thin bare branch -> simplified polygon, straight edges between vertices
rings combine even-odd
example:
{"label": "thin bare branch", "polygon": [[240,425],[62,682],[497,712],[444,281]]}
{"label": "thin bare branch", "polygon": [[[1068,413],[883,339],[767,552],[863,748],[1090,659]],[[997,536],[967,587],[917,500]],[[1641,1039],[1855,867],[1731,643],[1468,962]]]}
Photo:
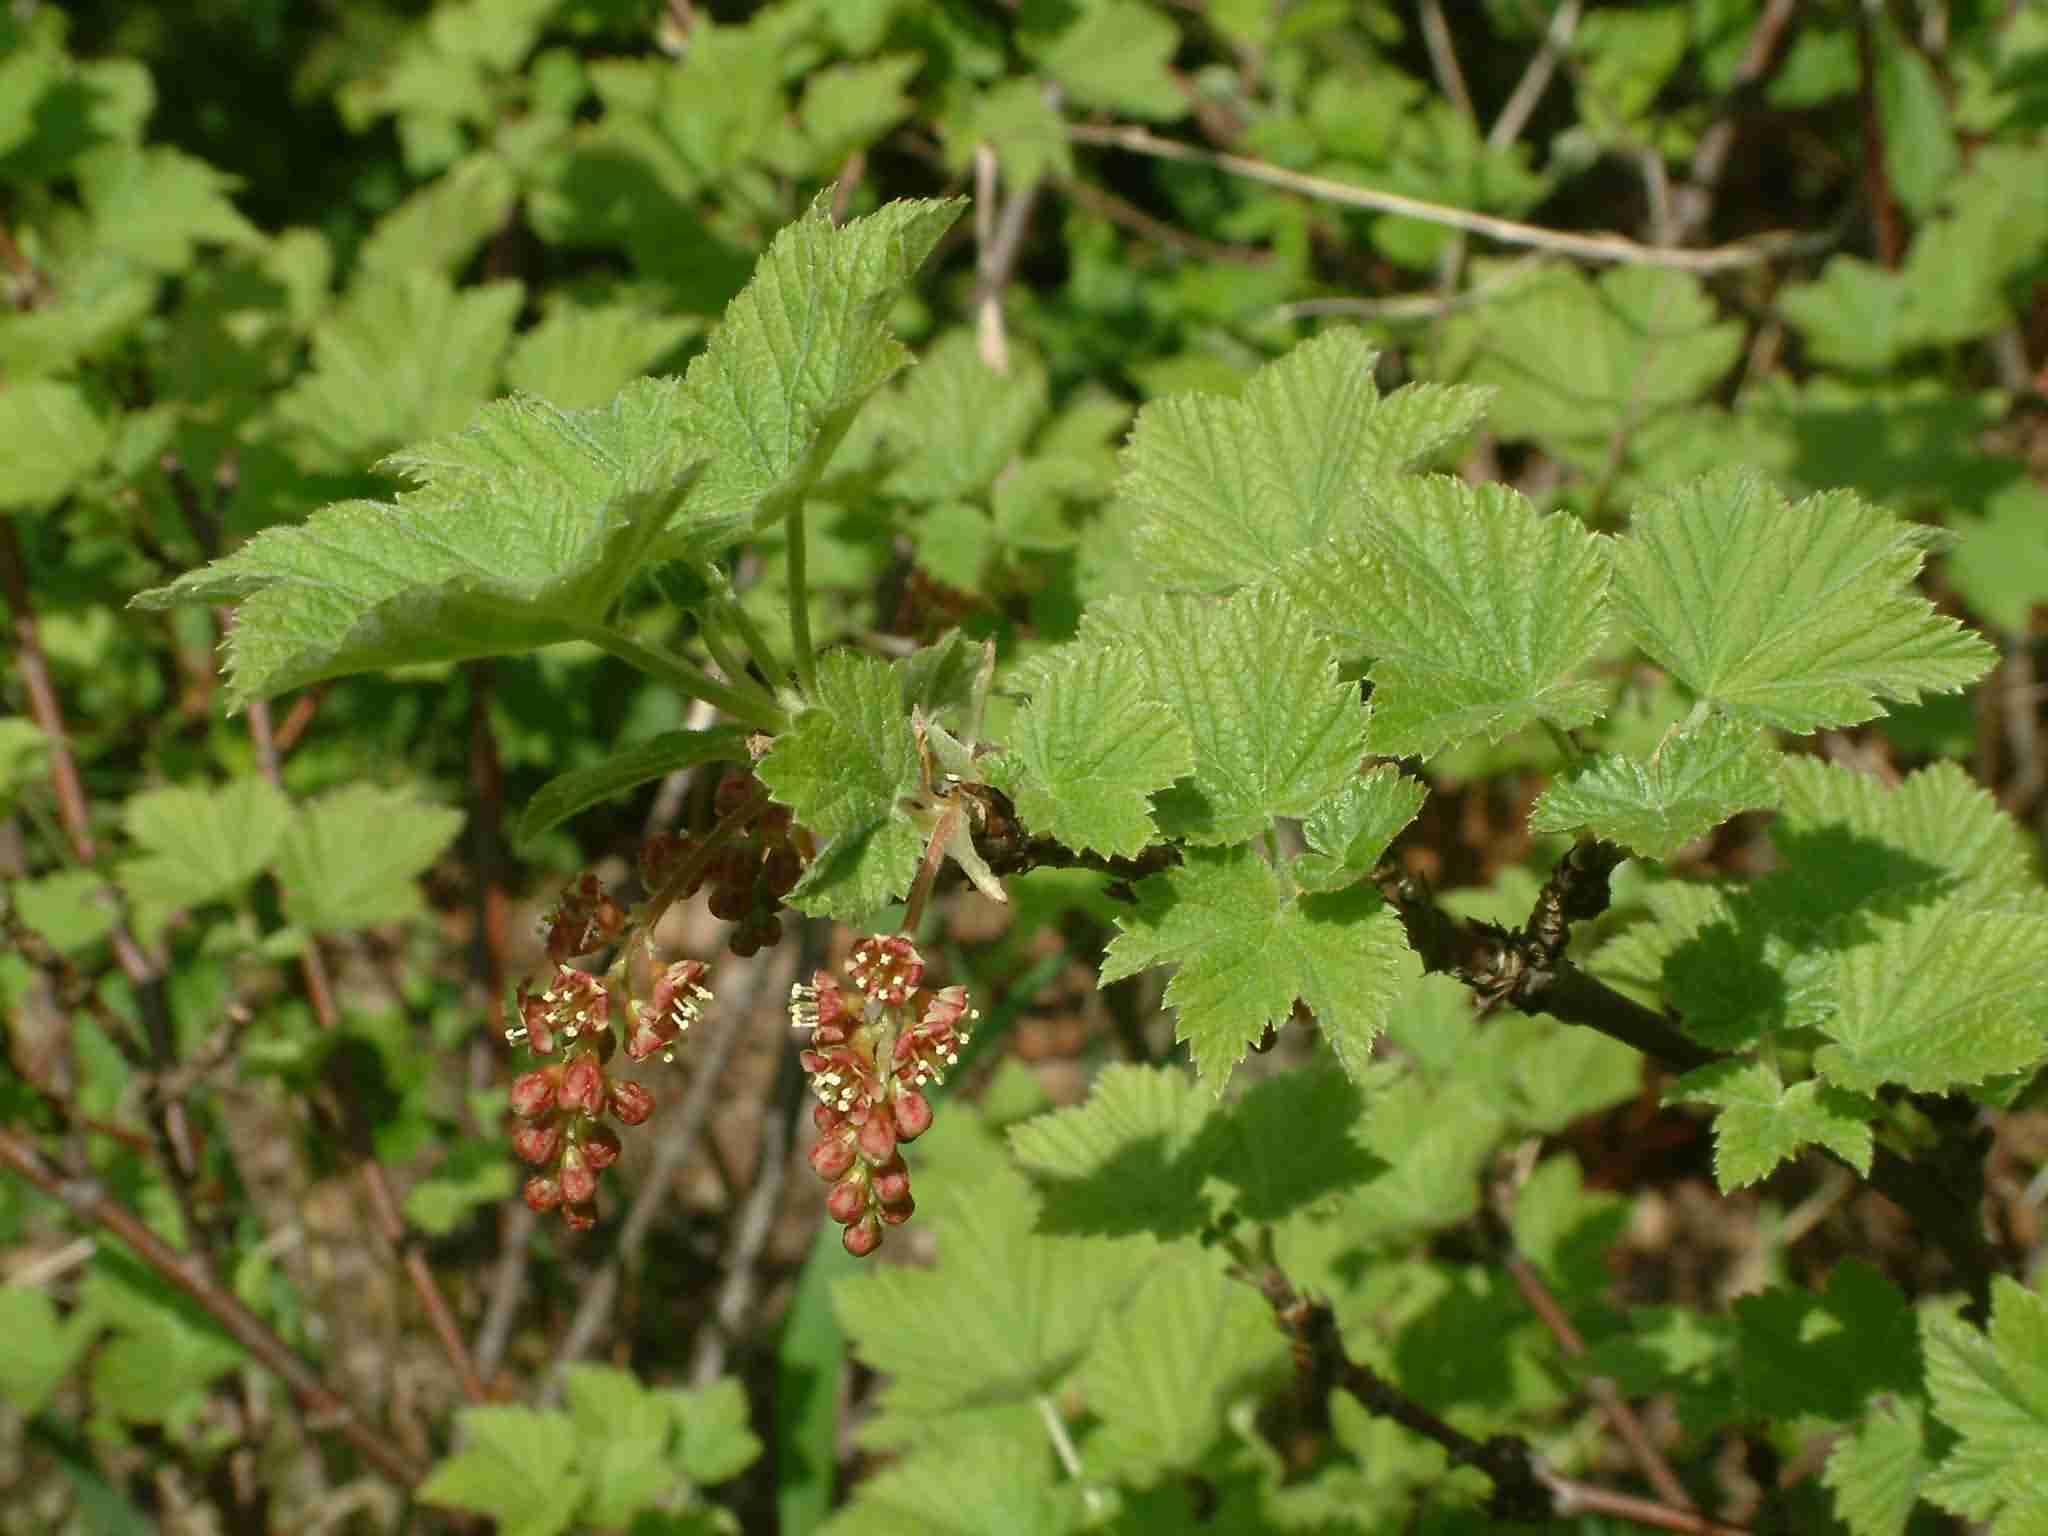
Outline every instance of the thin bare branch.
{"label": "thin bare branch", "polygon": [[1725,246],[1688,250],[1647,245],[1618,236],[1581,235],[1538,227],[1474,211],[1295,172],[1247,157],[1204,150],[1132,126],[1075,124],[1068,131],[1076,142],[1118,149],[1168,160],[1199,164],[1324,201],[1414,218],[1517,245],[1598,262],[1660,266],[1698,272],[1723,271],[1764,264],[1829,248],[1837,237],[1832,233],[1771,233]]}

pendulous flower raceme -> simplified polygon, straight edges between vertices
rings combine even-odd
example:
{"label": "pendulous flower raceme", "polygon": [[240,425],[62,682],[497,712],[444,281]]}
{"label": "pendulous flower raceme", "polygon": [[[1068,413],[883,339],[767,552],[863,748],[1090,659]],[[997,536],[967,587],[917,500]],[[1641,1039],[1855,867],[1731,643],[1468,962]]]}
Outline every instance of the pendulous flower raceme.
{"label": "pendulous flower raceme", "polygon": [[828,970],[792,987],[790,1014],[793,1027],[810,1032],[810,1044],[799,1056],[818,1101],[812,1113],[819,1136],[808,1157],[815,1172],[830,1185],[826,1210],[843,1227],[842,1246],[857,1258],[880,1247],[885,1227],[904,1223],[914,1211],[909,1174],[898,1147],[929,1129],[933,1111],[923,1089],[940,1084],[972,1036],[965,1026],[977,1018],[963,987],[923,988],[924,960],[907,937],[874,935],[860,941],[843,967],[853,987],[850,994]]}
{"label": "pendulous flower raceme", "polygon": [[540,1170],[524,1185],[524,1199],[536,1212],[559,1208],[571,1230],[587,1230],[596,1219],[595,1193],[598,1175],[619,1156],[620,1139],[605,1117],[629,1127],[646,1121],[655,1105],[651,1092],[639,1082],[611,1077],[605,1068],[620,1044],[613,1014],[622,1014],[626,1055],[637,1061],[658,1051],[673,1060],[671,1045],[693,1024],[712,995],[702,984],[707,969],[698,960],[672,962],[657,975],[645,999],[616,996],[611,980],[558,963],[551,985],[537,994],[522,984],[517,999],[521,1023],[507,1031],[508,1043],[526,1043],[538,1057],[560,1056],[518,1076],[511,1087],[511,1109],[520,1122],[511,1138],[516,1155]]}

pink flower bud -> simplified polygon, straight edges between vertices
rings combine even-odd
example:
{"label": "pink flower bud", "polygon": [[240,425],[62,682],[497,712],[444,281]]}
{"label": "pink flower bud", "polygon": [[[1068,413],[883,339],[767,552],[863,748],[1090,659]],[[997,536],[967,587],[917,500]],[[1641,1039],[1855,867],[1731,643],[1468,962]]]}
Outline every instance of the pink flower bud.
{"label": "pink flower bud", "polygon": [[522,1118],[534,1119],[548,1112],[554,1105],[556,1094],[556,1071],[541,1069],[522,1074],[511,1084],[510,1099],[512,1113]]}
{"label": "pink flower bud", "polygon": [[892,1098],[892,1113],[898,1138],[902,1142],[914,1141],[929,1128],[933,1120],[933,1110],[927,1098],[915,1089],[899,1088]]}
{"label": "pink flower bud", "polygon": [[914,1213],[914,1202],[907,1193],[900,1203],[885,1204],[879,1207],[877,1213],[881,1222],[892,1225],[900,1225],[908,1221]]}
{"label": "pink flower bud", "polygon": [[581,1147],[572,1145],[564,1151],[559,1167],[558,1174],[564,1199],[572,1204],[587,1203],[593,1199],[597,1185],[597,1171],[586,1158]]}
{"label": "pink flower bud", "polygon": [[908,1168],[898,1159],[893,1165],[876,1171],[871,1184],[876,1200],[885,1207],[902,1205],[910,1200],[910,1178]]}
{"label": "pink flower bud", "polygon": [[863,1181],[848,1179],[835,1184],[828,1193],[826,1204],[827,1212],[835,1222],[844,1225],[859,1220],[867,1205],[867,1191]]}
{"label": "pink flower bud", "polygon": [[881,1166],[895,1156],[897,1140],[893,1121],[885,1116],[873,1115],[861,1125],[858,1135],[858,1144],[861,1157],[872,1166]]}
{"label": "pink flower bud", "polygon": [[853,1224],[848,1225],[842,1234],[842,1245],[847,1253],[856,1258],[865,1257],[875,1251],[881,1244],[883,1236],[880,1223],[874,1216],[870,1215]]}
{"label": "pink flower bud", "polygon": [[544,1176],[535,1176],[527,1181],[523,1190],[523,1197],[528,1207],[537,1212],[552,1210],[562,1202],[562,1191],[557,1180]]}
{"label": "pink flower bud", "polygon": [[583,1153],[591,1168],[600,1171],[612,1165],[617,1159],[621,1150],[621,1144],[617,1133],[607,1126],[600,1125],[586,1131],[581,1143]]}
{"label": "pink flower bud", "polygon": [[608,1106],[613,1116],[625,1125],[636,1126],[645,1122],[655,1108],[655,1100],[650,1091],[640,1083],[629,1080],[611,1080],[608,1085]]}
{"label": "pink flower bud", "polygon": [[605,1077],[594,1053],[586,1051],[570,1061],[563,1073],[557,1094],[563,1110],[594,1117],[600,1113],[605,1101]]}
{"label": "pink flower bud", "polygon": [[563,1204],[562,1214],[565,1225],[572,1231],[587,1231],[595,1225],[598,1213],[594,1202],[584,1202],[575,1204]]}
{"label": "pink flower bud", "polygon": [[[642,845],[639,861],[642,880],[650,893],[660,891],[671,877],[690,859],[694,857],[701,845],[695,838],[679,838],[669,833],[656,833]],[[686,890],[680,892],[680,896],[692,895],[702,882],[702,871]]]}
{"label": "pink flower bud", "polygon": [[552,1161],[561,1146],[562,1130],[559,1123],[524,1123],[514,1129],[511,1140],[515,1155],[525,1162],[534,1165],[542,1165]]}
{"label": "pink flower bud", "polygon": [[854,1146],[849,1138],[828,1134],[813,1145],[808,1154],[808,1162],[819,1177],[829,1182],[837,1181],[853,1164],[856,1154]]}

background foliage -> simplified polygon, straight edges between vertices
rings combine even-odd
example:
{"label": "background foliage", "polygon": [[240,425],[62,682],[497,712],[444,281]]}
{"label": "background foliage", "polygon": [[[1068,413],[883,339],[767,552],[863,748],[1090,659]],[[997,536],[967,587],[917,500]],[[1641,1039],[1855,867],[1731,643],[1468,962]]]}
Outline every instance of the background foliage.
{"label": "background foliage", "polygon": [[[2048,9],[2000,0],[1334,3],[1317,0],[788,0],[765,6],[583,0],[50,6],[0,12],[0,568],[14,625],[0,738],[8,1057],[0,1082],[0,1531],[508,1529],[1490,1530],[1511,1514],[1581,1530],[2040,1530],[2048,1520],[2048,1325],[2037,1290],[2044,1042],[2040,607],[2048,587]],[[746,749],[635,658],[790,630],[786,508],[808,517],[807,624],[828,653],[798,720],[758,687],[720,701],[779,741],[761,777],[838,854],[813,866],[781,943],[719,965],[719,1001],[585,1236],[536,1225],[512,1192],[504,1000],[543,960],[529,921],[580,868],[621,876],[646,831],[708,821],[716,764]],[[778,999],[902,888],[925,842],[906,701],[957,711],[974,654],[950,633],[998,646],[985,780],[1086,865],[1010,876],[1008,912],[949,879],[922,942],[985,1016],[918,1161],[919,1216],[884,1264],[853,1274],[794,1159],[808,1109]],[[1684,1029],[1624,1042],[1449,970],[1375,873],[1432,885],[1453,918],[1524,925],[1584,829],[1634,853],[1572,951],[1596,983]],[[1281,1304],[1243,1280],[1267,1272],[1327,1306],[1328,1337]],[[728,934],[699,903],[676,917],[677,943],[708,958]]]}

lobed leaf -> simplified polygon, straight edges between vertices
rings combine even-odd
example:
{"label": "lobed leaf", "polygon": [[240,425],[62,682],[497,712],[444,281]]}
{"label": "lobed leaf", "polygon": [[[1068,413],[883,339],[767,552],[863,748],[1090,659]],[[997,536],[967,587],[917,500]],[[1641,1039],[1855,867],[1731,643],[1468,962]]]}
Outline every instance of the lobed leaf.
{"label": "lobed leaf", "polygon": [[123,807],[124,828],[144,853],[119,865],[118,880],[133,901],[162,911],[187,907],[233,894],[270,864],[286,833],[293,812],[283,794],[264,779],[253,775],[216,787],[170,786],[133,795]]}
{"label": "lobed leaf", "polygon": [[1133,429],[1116,495],[1153,580],[1166,587],[1219,593],[1256,580],[1361,518],[1361,488],[1418,461],[1469,429],[1486,403],[1484,390],[1415,385],[1381,401],[1374,381],[1375,349],[1355,330],[1335,330],[1301,345],[1252,376],[1239,400],[1196,394],[1170,396],[1144,406]]}
{"label": "lobed leaf", "polygon": [[759,778],[820,840],[818,855],[790,896],[791,904],[814,915],[852,919],[873,912],[909,890],[925,841],[900,804],[919,787],[921,771],[912,725],[902,701],[903,682],[886,660],[838,650],[819,659],[817,688],[809,704],[756,767]]}
{"label": "lobed leaf", "polygon": [[1922,1322],[1928,1387],[1938,1419],[1961,1438],[1922,1484],[1923,1495],[1942,1509],[1971,1520],[1990,1521],[1997,1536],[2022,1536],[2048,1525],[2048,1303],[2006,1276],[1993,1276],[1989,1330],[1981,1332],[1960,1318],[1929,1310]]}
{"label": "lobed leaf", "polygon": [[1874,1147],[1870,1122],[1878,1112],[1873,1101],[1813,1079],[1786,1086],[1770,1063],[1720,1061],[1686,1074],[1667,1091],[1666,1102],[1705,1102],[1721,1109],[1714,1122],[1716,1182],[1724,1193],[1760,1180],[1810,1144],[1824,1145],[1867,1177]]}
{"label": "lobed leaf", "polygon": [[1152,966],[1173,963],[1180,968],[1167,987],[1164,1000],[1177,1011],[1176,1039],[1189,1044],[1197,1069],[1221,1091],[1231,1068],[1266,1031],[1290,1017],[1297,996],[1314,1011],[1339,1062],[1354,1080],[1360,1080],[1394,997],[1407,949],[1400,923],[1369,887],[1311,897],[1287,895],[1276,872],[1246,847],[1190,851],[1184,864],[1140,883],[1136,912],[1118,919],[1119,932],[1106,951],[1101,977],[1104,985]]}
{"label": "lobed leaf", "polygon": [[418,486],[390,503],[351,500],[323,509],[303,525],[267,529],[231,555],[134,599],[142,607],[241,600],[227,649],[233,699],[238,703],[333,676],[422,661],[467,659],[522,650],[580,637],[602,620],[672,519],[697,468],[668,421],[671,385],[646,380],[600,411],[565,412],[530,398],[495,402],[464,432],[386,461]]}
{"label": "lobed leaf", "polygon": [[1698,727],[1666,739],[1646,760],[1624,755],[1603,756],[1547,790],[1532,809],[1528,825],[1532,832],[1589,832],[1647,857],[1664,860],[1740,811],[1773,806],[1778,798],[1777,770],[1780,758],[1761,728],[1712,717]]}
{"label": "lobed leaf", "polygon": [[1293,878],[1304,890],[1328,892],[1368,878],[1391,842],[1416,816],[1429,793],[1428,786],[1403,774],[1394,764],[1377,764],[1308,814],[1302,832],[1310,850],[1296,857],[1291,866]]}
{"label": "lobed leaf", "polygon": [[301,806],[278,851],[277,874],[293,924],[310,932],[350,930],[410,917],[421,908],[416,880],[454,837],[463,819],[460,811],[424,804],[408,793],[358,783],[329,792]]}
{"label": "lobed leaf", "polygon": [[1927,535],[1847,493],[1823,494],[1790,506],[1755,473],[1726,470],[1693,482],[1640,508],[1615,553],[1615,599],[1637,644],[1688,688],[1734,715],[1798,733],[1851,724],[1885,713],[1880,700],[1956,691],[1985,672],[1996,656],[1990,645],[1939,613],[1912,588],[1927,548]]}
{"label": "lobed leaf", "polygon": [[1426,755],[1475,734],[1494,741],[1541,720],[1565,729],[1596,718],[1605,690],[1573,675],[1593,658],[1605,637],[1608,568],[1601,542],[1567,514],[1543,515],[1508,487],[1434,478],[1389,480],[1367,491],[1370,515],[1353,529],[1292,559],[1274,580],[1321,627],[1373,657],[1373,750],[1384,755]]}

